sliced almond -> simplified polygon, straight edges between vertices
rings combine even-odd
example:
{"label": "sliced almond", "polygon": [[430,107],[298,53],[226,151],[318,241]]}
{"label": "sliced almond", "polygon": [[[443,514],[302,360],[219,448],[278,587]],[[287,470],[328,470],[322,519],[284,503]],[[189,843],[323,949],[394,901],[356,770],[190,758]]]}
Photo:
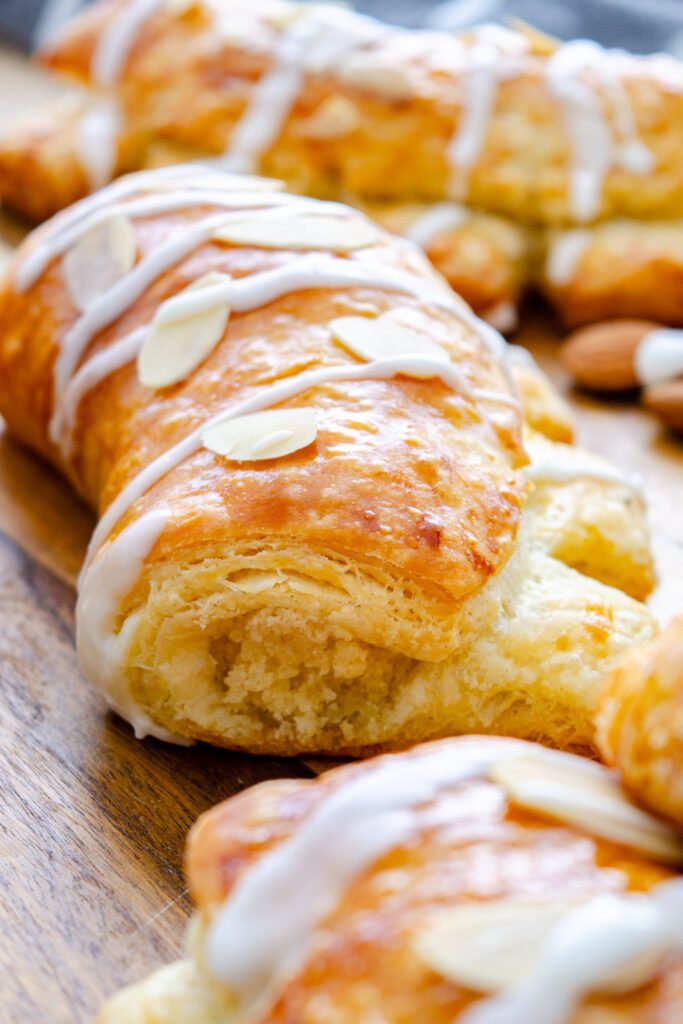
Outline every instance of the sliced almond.
{"label": "sliced almond", "polygon": [[372,57],[360,53],[347,58],[339,68],[338,72],[340,79],[356,88],[374,93],[380,96],[395,100],[408,99],[415,94],[415,86],[410,75],[402,68],[397,65],[380,62]]}
{"label": "sliced almond", "polygon": [[81,312],[85,312],[99,298],[118,282],[135,264],[137,252],[136,236],[133,224],[129,218],[121,214],[115,214],[107,218],[83,234],[64,256],[62,266],[66,284],[74,303]]}
{"label": "sliced almond", "polygon": [[438,913],[423,932],[418,933],[415,942],[415,951],[436,973],[460,985],[478,992],[495,992],[521,982],[532,973],[539,960],[548,934],[577,905],[577,901],[561,900],[545,902],[517,900],[506,900],[467,904]]}
{"label": "sliced almond", "polygon": [[375,318],[358,316],[340,317],[330,322],[329,326],[334,338],[349,351],[367,361],[406,355],[419,355],[444,364],[449,363],[449,356],[445,349],[426,335],[385,315]]}
{"label": "sliced almond", "polygon": [[374,244],[379,238],[379,231],[370,221],[352,216],[337,216],[291,211],[285,215],[255,216],[230,219],[214,233],[214,238],[232,245],[243,245],[270,249],[323,250],[337,252],[348,252]]}
{"label": "sliced almond", "polygon": [[324,100],[313,113],[302,124],[300,130],[307,138],[334,139],[341,138],[347,135],[358,127],[360,122],[360,116],[356,105],[348,98],[338,95],[333,95]]}
{"label": "sliced almond", "polygon": [[283,457],[310,445],[317,437],[317,421],[314,409],[293,409],[271,410],[224,420],[207,428],[202,435],[202,444],[210,450],[233,461],[256,461]]}
{"label": "sliced almond", "polygon": [[[487,993],[518,989],[540,970],[545,951],[555,935],[559,936],[564,925],[573,925],[579,915],[587,921],[595,914],[608,927],[621,919],[637,927],[657,914],[646,905],[646,898],[639,895],[600,896],[583,900],[553,900],[545,902],[522,900],[484,902],[455,907],[435,916],[432,922],[415,939],[415,950],[418,956],[441,976],[473,991]],[[605,994],[624,993],[638,988],[654,976],[666,952],[665,937],[648,933],[643,951],[604,973],[591,989]]]}
{"label": "sliced almond", "polygon": [[[138,356],[138,375],[141,383],[150,388],[163,388],[184,380],[205,360],[224,335],[230,312],[228,301],[219,301],[209,303],[193,315],[176,320],[168,321],[161,318],[162,304]],[[211,272],[201,277],[184,291],[193,291],[232,280],[226,274]]]}
{"label": "sliced almond", "polygon": [[574,758],[565,760],[555,755],[545,756],[540,753],[510,758],[493,765],[489,773],[491,778],[503,786],[511,800],[519,806],[582,829],[594,835],[639,851],[667,863],[683,863],[683,842],[667,825],[651,816],[632,803],[609,772],[593,764],[590,770],[574,764]]}

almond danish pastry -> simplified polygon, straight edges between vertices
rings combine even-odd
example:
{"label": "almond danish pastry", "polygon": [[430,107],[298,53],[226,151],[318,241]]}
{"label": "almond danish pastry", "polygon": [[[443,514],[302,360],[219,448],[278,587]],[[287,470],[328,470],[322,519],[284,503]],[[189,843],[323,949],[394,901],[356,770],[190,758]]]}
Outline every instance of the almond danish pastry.
{"label": "almond danish pastry", "polygon": [[[61,214],[28,237],[10,265],[0,291],[0,410],[14,434],[54,463],[100,515],[81,577],[77,613],[78,647],[83,670],[140,736],[207,741],[252,751],[354,753],[475,729],[544,739],[559,746],[590,746],[596,686],[606,664],[633,642],[653,634],[652,618],[639,602],[653,585],[650,553],[638,486],[606,463],[550,439],[567,429],[527,356],[511,348],[455,295],[411,242],[394,238],[348,207],[285,193],[274,182],[192,165],[128,175]],[[528,457],[523,441],[524,415],[515,380],[529,400]]]}
{"label": "almond danish pastry", "polygon": [[611,772],[593,762],[514,740],[468,737],[429,745],[330,772],[315,781],[269,781],[223,803],[200,818],[189,838],[185,865],[198,912],[190,929],[188,958],[119,993],[102,1011],[97,1024],[281,1024],[285,1022],[494,1024],[677,1024],[683,1014],[683,838],[674,830],[629,801]]}
{"label": "almond danish pastry", "polygon": [[85,96],[71,97],[10,127],[0,142],[0,198],[31,218],[41,220],[122,173],[164,164],[213,159],[222,169],[280,177],[295,191],[349,202],[373,211],[384,225],[420,241],[443,274],[473,307],[503,330],[514,326],[515,307],[523,285],[541,286],[571,323],[620,314],[683,322],[680,295],[683,203],[683,66],[664,55],[638,57],[582,40],[561,44],[529,29],[484,25],[460,35],[407,30],[383,24],[333,4],[261,0],[99,0],[68,24],[40,55],[43,65],[85,87]]}

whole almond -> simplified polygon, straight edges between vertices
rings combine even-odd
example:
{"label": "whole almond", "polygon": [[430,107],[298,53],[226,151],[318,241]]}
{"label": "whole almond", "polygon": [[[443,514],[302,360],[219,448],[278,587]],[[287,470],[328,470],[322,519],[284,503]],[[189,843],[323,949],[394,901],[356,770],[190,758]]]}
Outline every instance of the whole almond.
{"label": "whole almond", "polygon": [[561,359],[578,384],[592,390],[605,391],[618,391],[631,389],[639,386],[634,364],[635,354],[639,344],[646,335],[659,328],[658,324],[647,320],[615,319],[587,326],[570,334],[561,349]]}
{"label": "whole almond", "polygon": [[642,396],[644,405],[669,427],[676,431],[683,432],[683,378],[673,381],[651,386],[645,389]]}

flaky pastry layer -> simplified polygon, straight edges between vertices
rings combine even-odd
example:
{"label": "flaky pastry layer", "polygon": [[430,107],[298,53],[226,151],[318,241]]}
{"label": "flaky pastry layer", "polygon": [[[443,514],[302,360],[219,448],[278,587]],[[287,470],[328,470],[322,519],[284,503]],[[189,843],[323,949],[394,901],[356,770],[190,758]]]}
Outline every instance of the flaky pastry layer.
{"label": "flaky pastry layer", "polygon": [[[586,828],[518,806],[501,785],[475,770],[472,776],[422,806],[407,841],[399,842],[345,884],[340,897],[327,911],[302,964],[282,975],[273,1004],[247,1017],[259,1024],[332,1020],[340,1024],[377,1019],[403,1024],[416,1020],[452,1024],[485,995],[439,973],[421,957],[416,940],[429,921],[456,908],[514,906],[514,901],[581,900],[630,892],[646,893],[677,874],[627,847],[601,839]],[[190,934],[189,960],[166,968],[117,995],[102,1011],[97,1024],[186,1024],[199,1020],[220,1024],[243,1020],[226,988],[215,979],[207,964],[207,934],[225,902],[261,861],[298,837],[316,812],[323,812],[335,794],[372,771],[438,750],[435,744],[390,759],[331,771],[314,782],[291,781],[267,782],[225,802],[201,817],[187,842],[187,872],[198,915]],[[670,958],[651,982],[623,995],[592,995],[570,1014],[571,1024],[642,1024],[654,1019],[673,1024],[683,1008],[680,954]],[[450,750],[454,763],[468,751],[475,757],[517,755],[534,757],[534,746],[469,737],[439,745]],[[300,885],[305,906],[306,862],[298,864],[303,873],[289,884]],[[564,963],[571,978],[572,949],[564,947]],[[342,849],[350,837],[342,831],[336,840]],[[527,942],[520,915],[519,944]],[[586,769],[577,763],[578,780]],[[490,971],[495,964],[482,954]]]}

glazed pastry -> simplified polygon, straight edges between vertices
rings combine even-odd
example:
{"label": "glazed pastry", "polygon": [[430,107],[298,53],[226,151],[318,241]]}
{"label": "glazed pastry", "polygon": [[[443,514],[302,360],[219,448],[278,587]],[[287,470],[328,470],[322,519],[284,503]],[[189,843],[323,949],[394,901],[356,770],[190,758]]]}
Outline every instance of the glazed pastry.
{"label": "glazed pastry", "polygon": [[683,826],[683,639],[683,618],[674,620],[658,639],[635,649],[615,666],[606,682],[599,705],[598,728],[600,751],[605,760],[618,769],[627,788],[639,800]]}
{"label": "glazed pastry", "polygon": [[379,223],[394,233],[404,235],[422,247],[433,264],[457,292],[471,305],[475,312],[506,335],[517,327],[517,312],[521,295],[530,277],[530,234],[521,226],[503,217],[484,214],[458,203],[448,202],[433,204],[402,203],[365,205],[352,199],[353,205],[360,207]]}
{"label": "glazed pastry", "polygon": [[111,121],[112,132],[152,142],[159,140],[221,157],[227,169],[276,175],[310,193],[348,191],[366,199],[465,200],[488,210],[548,223],[587,221],[606,216],[669,217],[683,214],[680,123],[683,116],[683,70],[675,60],[662,56],[639,58],[581,41],[550,49],[533,34],[486,25],[462,37],[390,27],[333,5],[298,5],[282,0],[260,0],[246,8],[228,0],[103,0],[71,23],[42,55],[45,65],[119,100],[119,116]]}
{"label": "glazed pastry", "polygon": [[682,836],[627,800],[613,774],[595,763],[517,741],[468,737],[434,744],[326,773],[316,781],[269,781],[223,803],[200,818],[189,838],[185,867],[198,911],[191,929],[189,958],[120,993],[102,1010],[97,1024],[226,1024],[304,1021],[478,1024],[676,1024],[683,1013]]}
{"label": "glazed pastry", "polygon": [[[90,87],[91,102],[69,101],[26,118],[0,141],[0,197],[33,219],[43,219],[124,171],[215,157],[224,169],[267,173],[282,178],[296,191],[343,199],[376,211],[384,225],[420,239],[439,270],[476,310],[504,330],[512,326],[521,285],[539,280],[571,324],[625,312],[680,323],[678,218],[683,214],[680,125],[683,114],[683,72],[679,63],[668,57],[634,57],[582,41],[561,45],[522,26],[515,30],[487,25],[459,37],[393,28],[331,5],[259,0],[246,11],[233,0],[102,0],[72,22],[42,55],[45,65]],[[607,217],[648,218],[648,223],[606,224],[583,254],[588,270],[572,275],[567,252],[578,246],[552,234],[548,259],[547,225],[570,228]],[[624,233],[634,236],[624,253]]]}
{"label": "glazed pastry", "polygon": [[565,323],[574,326],[617,317],[648,318],[672,325],[683,324],[683,220],[641,222],[625,219],[604,222],[591,228],[549,233],[544,246],[545,254],[537,275],[538,285],[559,311]]}
{"label": "glazed pastry", "polygon": [[[0,292],[0,409],[12,431],[59,467],[100,514],[82,577],[77,616],[79,654],[86,673],[140,735],[206,740],[252,751],[355,753],[472,729],[539,737],[561,746],[590,746],[597,683],[613,657],[653,632],[652,618],[638,601],[652,586],[651,560],[638,489],[609,465],[569,447],[545,441],[528,468],[522,442],[523,415],[503,340],[456,297],[413,244],[393,238],[347,207],[288,195],[262,179],[237,178],[193,166],[148,172],[122,179],[39,229],[19,251]],[[536,388],[536,416],[558,431],[559,414]],[[520,375],[539,378],[528,362]]]}

